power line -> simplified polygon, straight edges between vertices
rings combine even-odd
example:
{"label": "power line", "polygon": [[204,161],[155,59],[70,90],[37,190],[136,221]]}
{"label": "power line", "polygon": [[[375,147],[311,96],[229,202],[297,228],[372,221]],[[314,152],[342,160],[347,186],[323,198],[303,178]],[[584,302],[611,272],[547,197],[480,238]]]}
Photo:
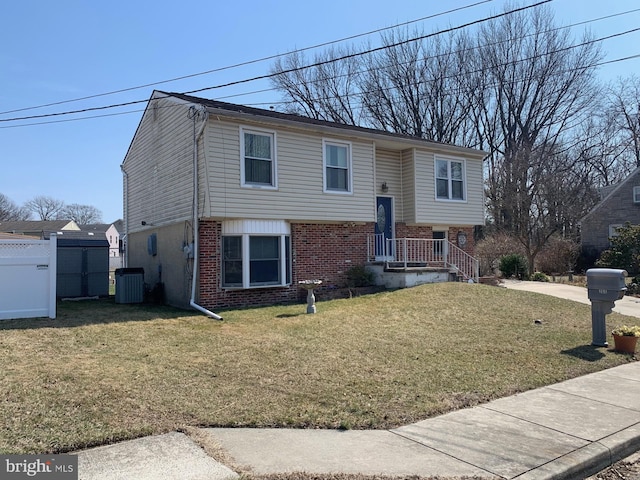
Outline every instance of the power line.
{"label": "power line", "polygon": [[[520,37],[511,38],[497,42],[460,49],[449,52],[421,58],[421,61],[425,61],[435,59],[453,54],[463,53],[491,46],[500,45],[505,43],[522,39],[542,34],[545,34],[575,27],[633,13],[640,11],[640,8],[599,17],[551,29],[541,32],[537,32]],[[270,88],[216,97],[216,99],[220,100],[279,90],[277,87]],[[247,105],[253,106],[279,104],[294,103],[294,101],[286,102],[270,102],[252,103]],[[600,41],[606,40],[620,34],[615,34],[609,37],[604,37],[598,40]],[[343,77],[348,74],[330,77],[332,79]],[[355,72],[355,74],[365,72],[363,71]],[[404,65],[402,62],[400,65]]]}
{"label": "power line", "polygon": [[[121,115],[143,112],[145,109],[139,109],[122,112],[108,114],[89,116],[71,119],[57,120],[24,124],[0,126],[0,129],[18,128],[22,127],[43,125],[93,119]],[[636,54],[630,56],[604,61],[591,65],[592,67],[596,67],[608,64],[617,63],[640,58],[640,54]],[[272,102],[269,104],[283,104],[298,103],[295,101],[288,101],[284,102]],[[568,72],[586,68],[584,67],[580,67],[575,69],[563,71],[562,73],[570,73]],[[158,108],[175,108],[178,106],[171,105],[169,106],[163,106]],[[353,94],[353,96],[364,96],[367,92]],[[521,80],[515,80],[511,83],[517,83]],[[252,104],[255,105],[264,105],[262,104]]]}
{"label": "power line", "polygon": [[322,43],[315,45],[294,50],[284,54],[277,54],[205,71],[141,85],[88,96],[65,100],[29,107],[27,107],[0,112],[0,115],[54,106],[107,96],[178,81],[219,72],[266,61],[281,57],[314,49],[370,35],[392,29],[431,19],[477,6],[483,4],[492,2],[496,0],[482,0],[471,4],[401,23],[392,26],[381,28],[331,41]]}
{"label": "power line", "polygon": [[[391,48],[443,34],[452,32],[475,25],[540,6],[544,4],[549,3],[554,0],[542,0],[537,3],[522,7],[467,23],[429,34],[423,35],[391,44],[370,49],[311,64],[274,73],[267,74],[188,91],[182,93],[190,94],[232,86],[270,78],[280,75],[300,70],[311,68],[360,56]],[[46,114],[17,117],[6,119],[0,119],[0,122],[5,122],[27,120],[82,113],[120,107],[147,102],[149,99],[145,99],[97,107],[90,107],[76,110]]]}

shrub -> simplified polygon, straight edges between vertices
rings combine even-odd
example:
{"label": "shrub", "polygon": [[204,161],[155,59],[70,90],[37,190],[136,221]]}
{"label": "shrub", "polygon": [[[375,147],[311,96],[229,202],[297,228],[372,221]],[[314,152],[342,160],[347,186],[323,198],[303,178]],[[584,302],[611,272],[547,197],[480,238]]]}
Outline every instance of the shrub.
{"label": "shrub", "polygon": [[494,274],[495,269],[499,268],[500,259],[504,256],[513,253],[524,254],[522,246],[516,238],[504,233],[495,233],[478,242],[474,250],[474,255],[479,259],[480,265],[480,271],[481,275],[490,275]]}
{"label": "shrub", "polygon": [[536,257],[536,269],[547,274],[559,273],[561,274],[574,269],[577,260],[580,253],[580,245],[574,241],[557,236],[550,238],[544,248]]}
{"label": "shrub", "polygon": [[372,286],[374,283],[374,274],[363,266],[354,266],[346,271],[346,277],[347,287],[353,288],[356,287],[361,287]]}
{"label": "shrub", "polygon": [[533,281],[542,282],[549,282],[549,278],[545,273],[541,272],[536,272],[529,278]]}
{"label": "shrub", "polygon": [[500,259],[499,268],[505,278],[515,277],[519,279],[524,279],[527,275],[527,260],[520,254],[513,253],[504,256]]}
{"label": "shrub", "polygon": [[640,225],[631,225],[628,221],[624,226],[617,229],[617,235],[610,238],[611,248],[601,253],[600,259],[596,262],[596,266],[601,267],[606,267],[623,269],[630,273],[636,273],[640,272]]}

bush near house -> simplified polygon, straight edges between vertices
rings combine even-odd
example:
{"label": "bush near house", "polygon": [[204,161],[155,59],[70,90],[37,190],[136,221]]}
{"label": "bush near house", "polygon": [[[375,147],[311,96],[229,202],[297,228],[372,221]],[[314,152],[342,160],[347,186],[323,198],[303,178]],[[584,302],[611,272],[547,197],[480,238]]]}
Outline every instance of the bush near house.
{"label": "bush near house", "polygon": [[509,254],[502,257],[500,260],[499,268],[505,278],[509,278],[514,277],[520,279],[520,280],[528,278],[528,273],[527,262],[524,256],[517,254]]}
{"label": "bush near house", "polygon": [[515,253],[524,255],[524,251],[517,239],[510,235],[503,233],[496,233],[487,236],[476,244],[475,251],[475,256],[480,260],[480,275],[493,275],[499,267],[500,260],[503,256]]}
{"label": "bush near house", "polygon": [[549,239],[547,244],[540,253],[536,256],[536,269],[548,275],[555,274],[562,274],[574,270],[576,265],[577,260],[580,253],[580,245],[576,242],[572,240],[563,238],[559,236],[554,236]]}
{"label": "bush near house", "polygon": [[615,268],[624,269],[630,274],[635,274],[640,273],[640,225],[631,225],[628,221],[624,226],[617,229],[617,235],[610,238],[611,245],[610,249],[604,251],[596,262],[596,267]]}

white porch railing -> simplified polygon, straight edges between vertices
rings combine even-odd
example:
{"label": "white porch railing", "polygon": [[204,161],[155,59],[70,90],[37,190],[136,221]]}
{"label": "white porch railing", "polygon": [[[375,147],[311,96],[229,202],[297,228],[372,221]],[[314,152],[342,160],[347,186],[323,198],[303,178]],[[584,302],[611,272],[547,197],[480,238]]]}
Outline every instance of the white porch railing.
{"label": "white porch railing", "polygon": [[454,269],[466,279],[470,279],[477,283],[479,275],[479,261],[446,239],[427,239],[415,238],[385,239],[383,234],[370,234],[367,240],[367,253],[368,261],[381,261],[399,263],[405,268],[418,265],[433,266],[440,266]]}

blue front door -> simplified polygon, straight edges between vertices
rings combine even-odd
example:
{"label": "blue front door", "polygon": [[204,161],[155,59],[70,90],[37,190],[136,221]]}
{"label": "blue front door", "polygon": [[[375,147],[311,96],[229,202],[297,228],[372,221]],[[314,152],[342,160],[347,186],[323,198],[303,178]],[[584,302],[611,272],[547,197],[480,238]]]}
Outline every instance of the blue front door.
{"label": "blue front door", "polygon": [[375,249],[376,260],[393,260],[393,242],[387,241],[393,238],[393,222],[392,197],[377,197],[376,204],[376,222],[375,226],[376,242]]}

